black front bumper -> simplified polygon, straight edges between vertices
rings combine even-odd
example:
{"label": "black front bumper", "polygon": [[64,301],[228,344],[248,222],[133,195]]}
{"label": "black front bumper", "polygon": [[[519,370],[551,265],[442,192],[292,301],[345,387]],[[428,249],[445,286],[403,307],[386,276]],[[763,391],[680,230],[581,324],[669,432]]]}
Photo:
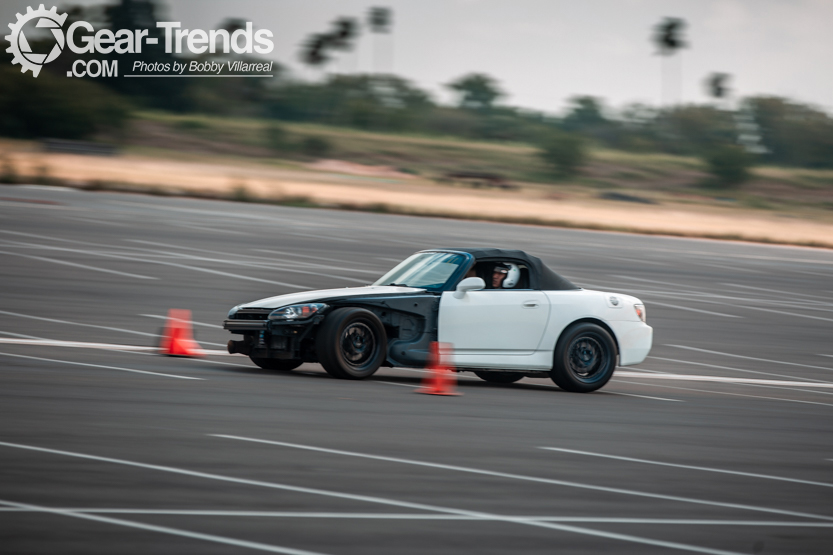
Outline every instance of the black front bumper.
{"label": "black front bumper", "polygon": [[245,337],[240,341],[233,341],[234,345],[229,347],[229,351],[261,358],[294,359],[313,361],[314,355],[314,335],[312,331],[323,319],[323,315],[317,315],[306,321],[301,322],[279,321],[271,321],[265,318],[261,319],[253,319],[252,315],[244,314],[243,318],[236,317],[224,320],[223,328],[235,334],[241,334]]}

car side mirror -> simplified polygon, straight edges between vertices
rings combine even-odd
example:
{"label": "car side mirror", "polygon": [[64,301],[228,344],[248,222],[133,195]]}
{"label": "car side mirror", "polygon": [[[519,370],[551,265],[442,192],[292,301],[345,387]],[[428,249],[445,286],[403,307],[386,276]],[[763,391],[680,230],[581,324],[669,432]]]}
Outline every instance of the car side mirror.
{"label": "car side mirror", "polygon": [[462,280],[457,286],[453,296],[458,299],[463,298],[468,291],[480,290],[485,289],[486,285],[484,280],[479,277],[470,277]]}

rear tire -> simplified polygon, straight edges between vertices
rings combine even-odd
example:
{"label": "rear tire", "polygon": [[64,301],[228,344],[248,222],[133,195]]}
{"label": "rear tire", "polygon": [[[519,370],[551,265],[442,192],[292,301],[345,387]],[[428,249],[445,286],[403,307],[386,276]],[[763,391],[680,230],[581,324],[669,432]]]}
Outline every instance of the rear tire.
{"label": "rear tire", "polygon": [[322,324],[316,338],[316,349],[319,361],[327,373],[336,378],[357,380],[366,378],[375,373],[386,358],[387,347],[385,330],[378,317],[366,309],[352,307],[336,309],[328,315]]}
{"label": "rear tire", "polygon": [[522,373],[506,372],[498,372],[476,371],[473,373],[483,380],[491,383],[504,384],[509,384],[514,383],[520,380],[524,377]]}
{"label": "rear tire", "polygon": [[611,378],[615,369],[617,360],[617,351],[615,343],[610,334],[600,326],[590,323],[581,323],[570,327],[564,332],[555,349],[553,367],[550,373],[551,379],[564,391],[585,393],[594,391],[604,386]]}
{"label": "rear tire", "polygon": [[302,364],[301,360],[283,359],[263,358],[250,356],[251,361],[261,368],[267,370],[286,371],[290,371],[296,368]]}

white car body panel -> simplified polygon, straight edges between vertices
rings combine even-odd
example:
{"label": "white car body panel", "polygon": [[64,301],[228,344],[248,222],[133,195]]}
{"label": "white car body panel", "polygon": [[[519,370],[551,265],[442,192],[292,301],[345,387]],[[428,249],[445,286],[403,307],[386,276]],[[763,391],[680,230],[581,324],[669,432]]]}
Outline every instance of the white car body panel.
{"label": "white car body panel", "polygon": [[527,366],[529,357],[535,354],[545,331],[549,315],[549,302],[544,292],[529,290],[482,290],[469,292],[461,298],[455,298],[454,292],[443,292],[440,303],[438,330],[438,341],[453,345],[455,360],[459,365],[482,366],[496,356],[500,358],[500,364],[512,364],[504,357],[510,357]]}
{"label": "white car body panel", "polygon": [[[470,291],[461,299],[456,299],[451,292],[443,293],[440,304],[438,341],[451,344],[453,362],[457,367],[508,369],[551,370],[555,347],[562,332],[575,321],[587,319],[600,321],[610,328],[618,345],[620,366],[637,364],[643,361],[650,350],[652,342],[652,328],[640,320],[632,305],[642,303],[633,296],[582,289],[559,291],[512,291],[492,290]],[[527,301],[541,304],[533,308],[523,308]]]}

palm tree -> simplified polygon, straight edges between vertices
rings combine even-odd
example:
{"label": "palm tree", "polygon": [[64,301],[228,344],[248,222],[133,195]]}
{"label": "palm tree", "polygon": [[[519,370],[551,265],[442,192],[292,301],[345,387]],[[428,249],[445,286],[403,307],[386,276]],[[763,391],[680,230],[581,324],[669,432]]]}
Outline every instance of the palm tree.
{"label": "palm tree", "polygon": [[[662,78],[663,82],[662,87],[662,104],[668,103],[671,95],[667,94],[670,79],[668,77],[669,63],[670,58],[679,50],[688,46],[688,45],[683,39],[682,35],[687,25],[684,19],[668,17],[655,26],[652,39],[659,49],[658,53],[663,57],[663,62],[664,70],[662,73]],[[681,101],[681,63],[678,63],[677,87],[678,93],[677,101]]]}
{"label": "palm tree", "polygon": [[331,46],[331,42],[332,38],[326,34],[313,34],[307,40],[301,52],[301,58],[304,63],[312,68],[316,68],[322,66],[328,62],[330,58],[327,53],[327,49]]}
{"label": "palm tree", "polygon": [[730,96],[730,89],[728,86],[728,82],[731,76],[725,73],[716,72],[709,75],[707,79],[707,88],[709,95],[719,101]]}

